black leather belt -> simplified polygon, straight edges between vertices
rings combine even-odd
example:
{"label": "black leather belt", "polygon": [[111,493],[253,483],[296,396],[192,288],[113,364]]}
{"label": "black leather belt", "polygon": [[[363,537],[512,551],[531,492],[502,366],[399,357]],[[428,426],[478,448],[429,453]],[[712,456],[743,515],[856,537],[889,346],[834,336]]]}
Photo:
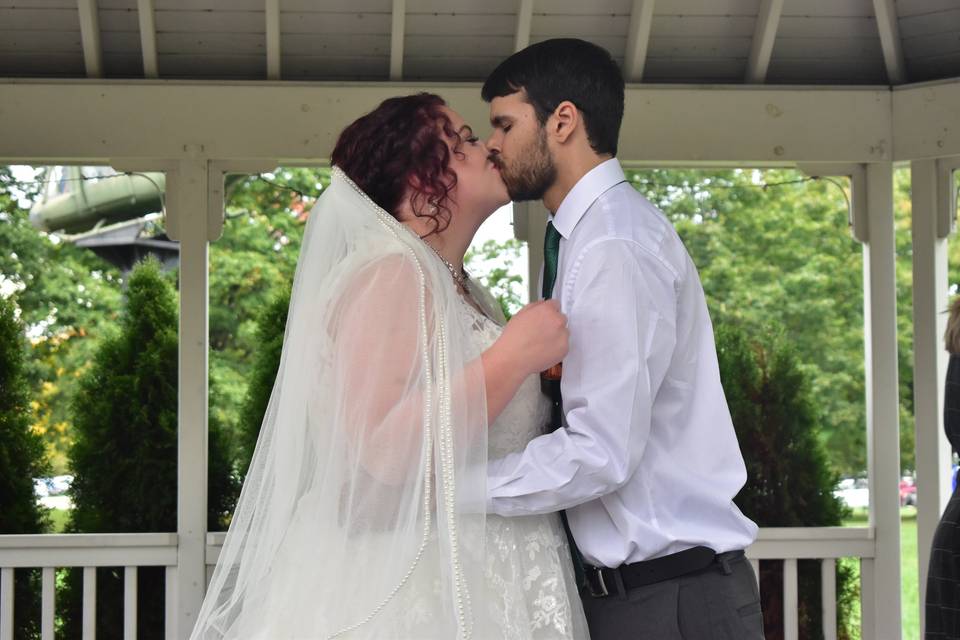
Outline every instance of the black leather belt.
{"label": "black leather belt", "polygon": [[645,561],[622,565],[617,568],[597,567],[585,565],[585,579],[587,590],[591,596],[599,598],[618,593],[622,594],[633,589],[701,571],[716,563],[722,564],[726,573],[730,573],[726,562],[736,557],[744,555],[742,551],[727,552],[719,555],[712,549],[702,546],[698,546],[669,555]]}

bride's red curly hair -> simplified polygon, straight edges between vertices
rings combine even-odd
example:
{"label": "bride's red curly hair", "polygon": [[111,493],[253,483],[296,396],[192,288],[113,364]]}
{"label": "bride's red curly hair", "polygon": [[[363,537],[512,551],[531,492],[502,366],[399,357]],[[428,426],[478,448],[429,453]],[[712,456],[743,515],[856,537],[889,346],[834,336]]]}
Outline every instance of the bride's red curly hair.
{"label": "bride's red curly hair", "polygon": [[449,166],[452,153],[459,153],[462,137],[442,109],[447,104],[441,97],[427,92],[391,98],[382,102],[377,108],[353,122],[341,133],[331,156],[332,164],[338,167],[362,190],[382,208],[397,217],[400,204],[408,190],[411,197],[411,207],[417,216],[431,218],[434,227],[431,234],[443,231],[450,223],[450,195],[457,182],[457,175]]}

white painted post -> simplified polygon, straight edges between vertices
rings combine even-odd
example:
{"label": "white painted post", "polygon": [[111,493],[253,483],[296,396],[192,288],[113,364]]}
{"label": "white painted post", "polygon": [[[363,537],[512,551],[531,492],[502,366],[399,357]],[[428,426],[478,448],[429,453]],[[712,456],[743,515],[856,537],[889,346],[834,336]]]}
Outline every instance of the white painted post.
{"label": "white painted post", "polygon": [[783,567],[783,612],[784,640],[799,640],[799,603],[797,559],[785,559]]}
{"label": "white painted post", "polygon": [[123,614],[124,640],[135,640],[137,636],[137,619],[138,615],[137,602],[137,579],[138,571],[136,566],[128,566],[124,568],[124,591]]}
{"label": "white painted post", "polygon": [[943,388],[948,358],[942,340],[945,328],[948,286],[947,269],[947,229],[939,229],[938,192],[944,185],[939,184],[937,160],[917,160],[911,163],[913,270],[914,393],[917,487],[917,533],[921,629],[924,622],[924,607],[927,573],[933,536],[950,494],[951,449],[944,433],[942,421],[944,396]]}
{"label": "white painted post", "polygon": [[877,610],[876,584],[875,559],[871,558],[861,558],[860,567],[861,609],[861,637],[865,640],[877,638],[876,629]]}
{"label": "white painted post", "polygon": [[164,600],[165,612],[165,640],[176,640],[176,634],[175,636],[177,615],[176,607],[177,603],[176,591],[177,575],[177,568],[174,566],[167,566],[165,570],[165,596]]}
{"label": "white painted post", "polygon": [[864,603],[865,609],[873,609],[873,629],[883,629],[885,639],[901,640],[901,590],[899,489],[900,465],[899,455],[898,386],[894,225],[893,212],[893,169],[891,161],[866,164],[865,180],[865,194],[854,191],[853,198],[867,196],[867,241],[863,244],[867,436],[870,497],[870,522],[876,532],[876,555],[874,565],[873,603]]}
{"label": "white painted post", "polygon": [[201,156],[202,148],[187,148],[189,157],[178,162],[176,181],[167,181],[168,229],[180,243],[180,295],[178,413],[178,562],[176,574],[176,627],[172,634],[176,638],[188,638],[196,619],[205,591],[205,558],[208,438],[207,426],[208,410],[208,240],[207,226],[208,162]]}
{"label": "white painted post", "polygon": [[97,568],[93,566],[83,568],[83,588],[82,611],[82,636],[83,640],[94,640],[96,635],[97,573]]}
{"label": "white painted post", "polygon": [[51,567],[42,567],[42,574],[41,624],[41,636],[42,640],[54,640],[55,600],[55,568]]}
{"label": "white painted post", "polygon": [[14,570],[11,568],[2,568],[0,571],[0,640],[13,640],[14,590]]}
{"label": "white painted post", "polygon": [[515,238],[526,241],[528,252],[528,267],[529,301],[535,301],[540,299],[540,273],[543,262],[543,254],[544,236],[547,218],[549,213],[540,201],[513,203],[514,212]]}
{"label": "white painted post", "polygon": [[832,557],[821,560],[821,589],[822,627],[824,640],[837,640],[836,560]]}

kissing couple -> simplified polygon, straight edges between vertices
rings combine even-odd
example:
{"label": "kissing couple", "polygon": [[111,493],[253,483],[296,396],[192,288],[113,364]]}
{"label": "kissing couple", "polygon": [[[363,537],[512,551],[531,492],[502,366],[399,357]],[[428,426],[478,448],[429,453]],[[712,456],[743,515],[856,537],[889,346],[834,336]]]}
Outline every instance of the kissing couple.
{"label": "kissing couple", "polygon": [[[485,81],[481,97],[490,104],[491,135],[484,141],[438,96],[426,93],[389,99],[345,128],[331,154],[332,180],[309,216],[294,282],[280,366],[248,475],[191,638],[200,639],[681,639],[758,639],[764,637],[756,575],[744,555],[758,529],[732,502],[747,476],[721,384],[711,322],[696,268],[668,219],[629,184],[616,157],[625,97],[623,76],[607,50],[578,39],[555,39],[532,45],[502,62]],[[505,321],[497,302],[462,266],[475,231],[495,210],[509,202],[539,199],[551,213],[546,230],[540,299]]]}

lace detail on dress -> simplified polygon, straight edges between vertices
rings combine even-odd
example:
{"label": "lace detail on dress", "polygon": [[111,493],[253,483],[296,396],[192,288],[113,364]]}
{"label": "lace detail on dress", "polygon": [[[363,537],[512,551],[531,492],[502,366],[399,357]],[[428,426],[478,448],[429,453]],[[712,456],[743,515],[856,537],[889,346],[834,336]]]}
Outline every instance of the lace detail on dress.
{"label": "lace detail on dress", "polygon": [[[486,535],[488,602],[488,615],[500,628],[502,638],[513,640],[587,638],[588,634],[580,600],[576,588],[569,548],[557,513],[548,515],[505,518],[493,515],[487,517]],[[530,376],[494,423],[490,425],[488,436],[489,459],[495,459],[524,448],[529,441],[541,433],[549,417],[549,402],[540,390],[538,376]],[[502,328],[464,301],[463,321],[474,331],[478,353],[484,351],[499,337]]]}

